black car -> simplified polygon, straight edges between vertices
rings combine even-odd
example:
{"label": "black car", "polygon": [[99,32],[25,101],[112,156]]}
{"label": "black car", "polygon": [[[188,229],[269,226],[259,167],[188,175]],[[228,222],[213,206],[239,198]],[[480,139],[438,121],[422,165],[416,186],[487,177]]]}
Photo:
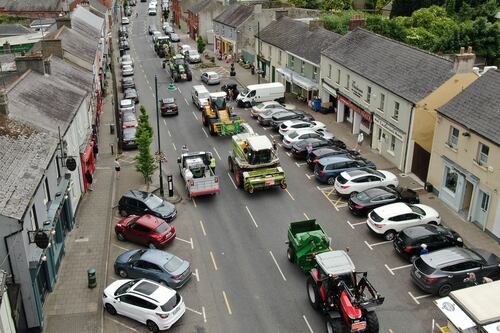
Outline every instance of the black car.
{"label": "black car", "polygon": [[313,149],[315,149],[323,147],[327,147],[335,149],[335,148],[330,140],[323,139],[319,138],[307,138],[309,139],[302,140],[292,145],[291,152],[292,156],[297,159],[306,159],[307,155],[307,144],[311,144]]}
{"label": "black car", "polygon": [[125,77],[121,79],[121,82],[122,92],[124,92],[128,89],[131,88],[135,89],[135,82],[133,78],[134,77]]}
{"label": "black car", "polygon": [[419,256],[422,249],[421,245],[425,244],[428,251],[433,251],[448,247],[456,246],[461,247],[463,246],[463,241],[459,234],[448,228],[438,225],[426,224],[407,228],[397,234],[397,235],[393,241],[393,245],[397,253],[412,262]]}
{"label": "black car", "polygon": [[123,26],[122,25],[119,29],[119,37],[124,37],[128,38],[128,31],[127,27]]}
{"label": "black car", "polygon": [[315,165],[321,158],[330,156],[339,155],[346,155],[348,154],[352,156],[357,156],[360,154],[356,151],[339,148],[323,147],[322,148],[314,149],[311,153],[307,155],[306,161],[310,170],[314,171]]}
{"label": "black car", "polygon": [[122,50],[128,50],[130,49],[128,41],[120,41],[119,45],[119,49]]}
{"label": "black car", "polygon": [[270,119],[270,124],[275,131],[278,131],[280,126],[284,121],[296,119],[301,119],[307,121],[313,121],[314,117],[302,111],[289,111],[281,113],[272,116],[271,121]]}
{"label": "black car", "polygon": [[135,127],[127,127],[122,130],[122,149],[126,150],[135,149],[138,147],[136,140],[136,134],[137,128]]}
{"label": "black car", "polygon": [[170,222],[177,216],[176,206],[151,193],[137,190],[130,190],[122,196],[119,202],[119,211],[122,216],[133,215],[137,215],[141,216],[147,214],[153,215],[166,221]]}
{"label": "black car", "polygon": [[239,93],[239,91],[238,87],[236,83],[228,83],[223,85],[222,84],[221,89],[222,91],[226,92],[227,96],[227,99],[229,99],[229,91],[232,90],[233,97],[231,98],[235,101]]}
{"label": "black car", "polygon": [[404,202],[412,204],[416,204],[420,203],[418,194],[414,191],[408,188],[391,188],[384,186],[376,187],[351,195],[348,202],[348,207],[353,215],[362,216],[367,216],[368,213],[374,209],[389,204],[400,202]]}
{"label": "black car", "polygon": [[426,292],[434,294],[443,297],[447,296],[452,290],[459,289],[473,285],[466,280],[469,273],[474,273],[477,282],[481,282],[485,276],[496,281],[500,276],[500,260],[495,254],[481,249],[477,249],[457,247],[450,247],[422,255],[413,262],[413,266],[410,273],[413,281],[417,286]]}
{"label": "black car", "polygon": [[129,99],[134,100],[136,104],[139,102],[139,98],[137,92],[138,91],[134,88],[127,88],[124,92],[124,99]]}
{"label": "black car", "polygon": [[160,108],[161,114],[162,116],[173,115],[178,115],[178,106],[175,101],[175,98],[171,97],[166,97],[168,98],[163,98],[159,100],[160,104]]}

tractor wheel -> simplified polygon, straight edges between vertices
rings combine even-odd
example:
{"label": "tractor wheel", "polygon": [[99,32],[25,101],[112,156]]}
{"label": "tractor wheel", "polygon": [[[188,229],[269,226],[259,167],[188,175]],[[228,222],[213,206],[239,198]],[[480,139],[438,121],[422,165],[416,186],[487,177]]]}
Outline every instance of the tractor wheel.
{"label": "tractor wheel", "polygon": [[215,136],[216,134],[212,123],[209,123],[208,127],[209,131],[209,133],[211,136]]}
{"label": "tractor wheel", "polygon": [[174,82],[178,82],[179,80],[179,74],[176,72],[174,72],[173,76]]}
{"label": "tractor wheel", "polygon": [[191,72],[187,72],[187,79],[188,81],[192,81],[192,73]]}
{"label": "tractor wheel", "polygon": [[247,191],[249,194],[253,194],[255,190],[256,189],[252,186],[250,186],[247,190]]}
{"label": "tractor wheel", "polygon": [[378,333],[379,331],[379,321],[377,316],[375,312],[373,311],[369,312],[366,315],[367,326],[366,333]]}
{"label": "tractor wheel", "polygon": [[310,275],[307,279],[307,289],[308,297],[312,307],[317,310],[320,308],[321,301],[321,297],[316,283]]}
{"label": "tractor wheel", "polygon": [[234,168],[233,161],[231,156],[228,156],[228,164],[229,170],[232,174],[234,172]]}
{"label": "tractor wheel", "polygon": [[342,322],[340,318],[333,318],[335,319],[330,319],[326,321],[326,329],[327,333],[342,333],[343,331],[343,329]]}
{"label": "tractor wheel", "polygon": [[293,263],[296,261],[295,255],[295,251],[290,245],[287,250],[287,257],[290,262]]}
{"label": "tractor wheel", "polygon": [[243,176],[239,169],[235,168],[234,175],[235,173],[235,181],[236,185],[238,188],[242,188],[243,186]]}
{"label": "tractor wheel", "polygon": [[207,126],[208,125],[208,121],[206,116],[205,113],[202,113],[202,122],[204,126]]}

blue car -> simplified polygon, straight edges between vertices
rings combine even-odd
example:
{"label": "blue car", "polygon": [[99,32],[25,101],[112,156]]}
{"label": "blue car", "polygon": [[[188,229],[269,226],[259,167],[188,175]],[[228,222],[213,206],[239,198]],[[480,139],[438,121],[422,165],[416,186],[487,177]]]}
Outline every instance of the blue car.
{"label": "blue car", "polygon": [[334,185],[335,181],[335,178],[343,172],[368,167],[375,169],[376,167],[374,163],[363,158],[359,157],[351,157],[343,155],[336,155],[332,156],[321,158],[315,166],[314,173],[315,177],[319,182],[324,183],[331,185]]}

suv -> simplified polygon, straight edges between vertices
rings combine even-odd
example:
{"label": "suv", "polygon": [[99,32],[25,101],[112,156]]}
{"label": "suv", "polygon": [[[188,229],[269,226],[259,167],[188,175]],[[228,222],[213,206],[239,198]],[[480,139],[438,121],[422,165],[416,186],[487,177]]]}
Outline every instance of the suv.
{"label": "suv", "polygon": [[319,160],[315,167],[314,173],[315,177],[319,182],[324,183],[331,185],[335,185],[335,178],[343,172],[362,168],[367,167],[374,168],[375,170],[376,167],[373,162],[360,158],[350,158],[346,156],[329,156],[331,157],[326,157]]}
{"label": "suv", "polygon": [[270,126],[272,126],[273,130],[278,131],[281,124],[286,121],[288,120],[299,119],[307,121],[313,121],[314,117],[308,114],[301,111],[290,111],[282,113],[274,115],[273,115],[270,122]]}
{"label": "suv", "polygon": [[122,216],[125,216],[133,214],[143,216],[141,215],[149,214],[165,220],[165,221],[170,222],[176,217],[177,212],[176,207],[172,204],[151,193],[137,190],[130,190],[123,195],[118,204],[119,211]]}
{"label": "suv", "polygon": [[315,166],[319,161],[322,158],[331,156],[340,155],[346,156],[347,155],[351,153],[347,150],[338,148],[323,147],[323,148],[314,149],[311,153],[307,155],[307,157],[306,161],[310,170],[314,171]]}
{"label": "suv", "polygon": [[155,332],[168,329],[180,319],[184,315],[186,308],[182,296],[175,291],[150,280],[142,279],[133,280],[127,279],[123,279],[114,282],[104,289],[102,299],[103,305],[109,314],[114,315],[119,314],[130,318],[147,325],[149,331]]}

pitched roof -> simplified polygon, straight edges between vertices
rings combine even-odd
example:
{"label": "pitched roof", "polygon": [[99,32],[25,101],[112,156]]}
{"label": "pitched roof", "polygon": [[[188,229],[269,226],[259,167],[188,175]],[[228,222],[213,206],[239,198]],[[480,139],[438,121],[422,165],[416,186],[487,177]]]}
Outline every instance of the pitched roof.
{"label": "pitched roof", "polygon": [[416,103],[421,100],[454,75],[452,62],[438,56],[379,35],[361,28],[357,28],[344,36],[322,53],[326,57],[357,73],[362,76],[411,102]]}
{"label": "pitched roof", "polygon": [[96,0],[90,0],[89,2],[91,7],[98,11],[99,12],[103,14],[105,14],[108,10],[108,8],[100,2]]}
{"label": "pitched roof", "polygon": [[0,116],[0,184],[0,214],[9,217],[16,219],[21,219],[33,195],[34,194],[55,151],[57,146],[57,140],[55,136],[47,132],[42,131],[21,122],[10,119],[4,116]]}
{"label": "pitched roof", "polygon": [[93,39],[97,39],[101,38],[101,32],[103,27],[104,19],[92,13],[86,9],[80,6],[79,6],[71,13],[71,28],[77,32],[83,35]]}
{"label": "pitched roof", "polygon": [[274,21],[260,31],[260,39],[265,42],[295,54],[311,62],[319,65],[321,56],[321,51],[326,49],[343,36],[333,32],[329,31],[323,28],[318,28],[310,32],[308,24],[288,17],[283,17]]}
{"label": "pitched roof", "polygon": [[214,17],[213,21],[236,28],[243,23],[252,15],[253,11],[253,7],[235,4],[228,8],[215,18]]}
{"label": "pitched roof", "polygon": [[0,7],[4,7],[7,11],[62,11],[62,5],[61,0],[32,0],[28,1],[10,0],[0,0]]}
{"label": "pitched roof", "polygon": [[0,24],[0,36],[10,36],[21,35],[31,33],[31,32],[32,31],[20,24]]}
{"label": "pitched roof", "polygon": [[481,76],[464,90],[436,111],[440,113],[493,142],[500,145],[500,109],[500,71],[496,70],[489,70]]}
{"label": "pitched roof", "polygon": [[57,78],[69,83],[77,87],[86,92],[91,92],[92,88],[93,80],[93,76],[91,72],[81,68],[73,65],[69,62],[55,56],[50,56],[50,75]]}
{"label": "pitched roof", "polygon": [[59,39],[61,37],[63,50],[81,59],[90,64],[94,63],[96,53],[98,45],[97,41],[85,36],[78,32],[73,29],[70,29],[64,26],[57,34]]}
{"label": "pitched roof", "polygon": [[207,7],[209,5],[214,2],[216,2],[213,0],[203,0],[199,2],[198,2],[189,8],[188,11],[189,11],[194,14],[197,14]]}

